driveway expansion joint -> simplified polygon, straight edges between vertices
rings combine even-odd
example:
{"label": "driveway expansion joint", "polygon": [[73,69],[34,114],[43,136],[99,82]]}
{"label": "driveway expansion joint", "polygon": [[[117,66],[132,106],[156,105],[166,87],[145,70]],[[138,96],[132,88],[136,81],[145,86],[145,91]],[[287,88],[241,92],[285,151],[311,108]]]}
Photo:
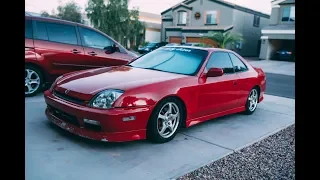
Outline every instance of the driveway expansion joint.
{"label": "driveway expansion joint", "polygon": [[186,136],[194,138],[203,142],[205,142],[209,144],[217,146],[221,148],[223,148],[229,150],[233,152],[234,152],[236,151],[227,147],[221,146],[221,145],[210,142],[196,137],[194,136],[193,136],[180,132],[180,134],[182,134]]}

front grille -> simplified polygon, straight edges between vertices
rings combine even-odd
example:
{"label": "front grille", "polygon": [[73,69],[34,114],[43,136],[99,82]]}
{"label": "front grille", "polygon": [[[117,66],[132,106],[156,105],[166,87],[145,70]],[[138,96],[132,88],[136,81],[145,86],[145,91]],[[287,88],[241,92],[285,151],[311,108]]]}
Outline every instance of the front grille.
{"label": "front grille", "polygon": [[48,106],[50,111],[51,111],[53,115],[62,120],[66,122],[74,125],[78,127],[80,127],[80,125],[77,119],[77,117],[64,112],[51,106]]}
{"label": "front grille", "polygon": [[63,93],[57,92],[59,91],[54,91],[54,95],[58,97],[67,101],[69,101],[77,104],[84,105],[85,103],[85,101],[74,97],[69,96]]}

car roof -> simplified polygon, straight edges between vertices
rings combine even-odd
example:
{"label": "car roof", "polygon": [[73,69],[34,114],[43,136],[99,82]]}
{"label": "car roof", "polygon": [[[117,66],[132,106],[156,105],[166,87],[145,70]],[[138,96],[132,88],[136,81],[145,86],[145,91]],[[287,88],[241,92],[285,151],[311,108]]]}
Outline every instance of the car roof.
{"label": "car roof", "polygon": [[75,25],[83,26],[87,27],[89,26],[86,26],[83,24],[70,21],[66,20],[64,20],[57,18],[45,17],[39,16],[35,16],[31,15],[28,13],[26,13],[25,16],[26,19],[41,20],[51,22],[57,22],[66,24]]}

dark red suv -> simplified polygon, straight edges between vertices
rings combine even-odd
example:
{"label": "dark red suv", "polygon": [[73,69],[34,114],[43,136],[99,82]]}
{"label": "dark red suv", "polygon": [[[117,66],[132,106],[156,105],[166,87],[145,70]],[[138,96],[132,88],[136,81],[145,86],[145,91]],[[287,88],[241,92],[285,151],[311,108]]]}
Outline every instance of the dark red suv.
{"label": "dark red suv", "polygon": [[122,65],[126,64],[138,56],[127,50],[109,36],[97,30],[78,23],[75,23],[58,19],[30,16],[25,16],[25,96],[31,96],[35,94],[47,83],[51,83],[59,76],[65,73],[92,68],[97,68],[101,67]]}

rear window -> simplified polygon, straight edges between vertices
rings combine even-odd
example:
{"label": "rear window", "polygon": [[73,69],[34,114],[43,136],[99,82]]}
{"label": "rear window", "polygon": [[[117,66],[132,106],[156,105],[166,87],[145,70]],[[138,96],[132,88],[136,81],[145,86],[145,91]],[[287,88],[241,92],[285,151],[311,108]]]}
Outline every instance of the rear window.
{"label": "rear window", "polygon": [[50,40],[48,41],[63,43],[76,45],[77,43],[77,39],[76,30],[74,26],[61,24],[56,23],[52,23],[42,22],[38,21],[37,23],[36,21],[36,39],[45,40]]}
{"label": "rear window", "polygon": [[48,40],[48,36],[47,31],[46,24],[45,22],[41,22],[37,21],[36,24],[36,30],[35,39],[44,40]]}
{"label": "rear window", "polygon": [[30,20],[25,20],[25,38],[29,38],[32,39],[33,37],[33,36],[32,21]]}
{"label": "rear window", "polygon": [[179,74],[190,75],[195,75],[199,70],[204,61],[208,54],[206,50],[186,48],[164,47],[151,52],[141,57],[129,64],[129,66],[146,69],[150,69],[155,70],[167,72]]}

